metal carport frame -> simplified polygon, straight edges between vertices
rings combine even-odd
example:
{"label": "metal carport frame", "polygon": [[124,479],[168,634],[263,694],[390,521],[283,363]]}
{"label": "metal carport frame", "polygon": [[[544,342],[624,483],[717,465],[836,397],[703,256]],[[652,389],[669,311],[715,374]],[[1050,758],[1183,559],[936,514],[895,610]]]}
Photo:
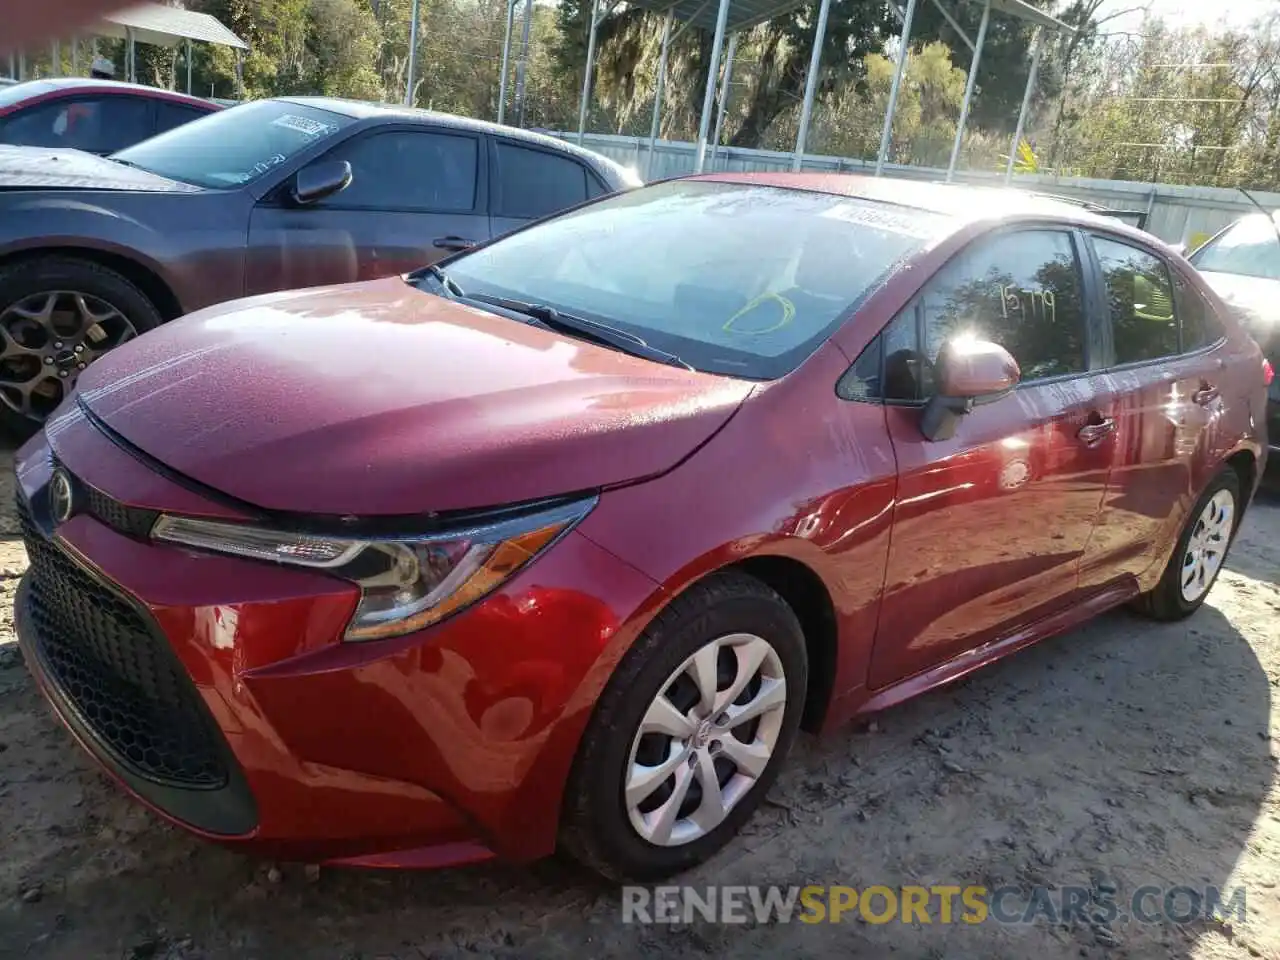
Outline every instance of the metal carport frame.
{"label": "metal carport frame", "polygon": [[[577,141],[583,143],[595,63],[597,28],[619,2],[666,14],[647,154],[652,158],[659,129],[670,44],[686,29],[693,26],[713,32],[712,49],[700,119],[695,158],[695,172],[702,172],[705,165],[712,110],[727,35],[735,40],[741,32],[804,5],[805,0],[608,0],[592,0],[586,65],[580,105]],[[946,179],[953,180],[960,154],[991,14],[995,12],[1031,22],[1037,26],[1032,63],[1007,166],[1006,181],[1012,179],[1013,159],[1023,133],[1047,31],[1073,32],[1074,28],[1021,0],[954,0],[958,2],[981,3],[983,10],[977,40],[969,38],[944,4],[948,0],[930,0],[973,53]],[[899,39],[899,50],[875,168],[876,175],[882,175],[892,145],[892,127],[909,53],[912,23],[919,0],[906,0],[905,10],[892,0],[891,6],[903,26]],[[831,0],[818,0],[814,48],[808,69],[792,167],[796,172],[802,168],[821,62]],[[715,129],[718,144],[735,44],[731,42],[724,66],[724,82]],[[509,53],[510,27],[504,49],[504,63]]]}
{"label": "metal carport frame", "polygon": [[[133,5],[108,15],[83,33],[126,40],[125,79],[136,82],[136,66],[135,43],[141,42],[162,46],[175,46],[184,41],[187,73],[187,92],[191,94],[192,74],[192,41],[228,46],[236,49],[238,54],[237,81],[243,97],[242,57],[248,45],[217,19],[208,14],[152,3]],[[60,43],[56,40],[51,43],[52,59],[56,76],[60,71]],[[73,48],[73,70],[79,66]]]}

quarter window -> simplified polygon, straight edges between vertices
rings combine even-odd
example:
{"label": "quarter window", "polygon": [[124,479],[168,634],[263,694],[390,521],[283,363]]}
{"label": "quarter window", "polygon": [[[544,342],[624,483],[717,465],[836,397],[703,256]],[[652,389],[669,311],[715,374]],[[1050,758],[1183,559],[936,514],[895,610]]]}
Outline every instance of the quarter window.
{"label": "quarter window", "polygon": [[575,160],[544,151],[527,149],[498,140],[496,144],[498,169],[499,215],[513,218],[530,219],[543,217],[588,200],[588,180],[585,168]]}
{"label": "quarter window", "polygon": [[432,212],[471,212],[476,202],[478,141],[473,137],[414,131],[389,131],[358,138],[343,144],[329,154],[327,159],[347,160],[352,166],[352,183],[324,206]]}
{"label": "quarter window", "polygon": [[1175,281],[1175,308],[1179,318],[1181,335],[1180,343],[1182,352],[1191,352],[1215,343],[1223,337],[1225,332],[1214,310],[1189,281],[1179,277]]}
{"label": "quarter window", "polygon": [[1174,309],[1174,296],[1167,265],[1159,258],[1129,245],[1095,236],[1094,243],[1104,276],[1112,324],[1115,360],[1118,365],[1175,356],[1179,351],[1179,331]]}
{"label": "quarter window", "polygon": [[1019,363],[1023,383],[1086,371],[1081,271],[1071,235],[1062,231],[1015,231],[975,243],[939,271],[882,334],[883,374],[880,383],[884,399],[909,402],[926,400],[934,393],[933,366],[942,345],[954,336],[969,335],[1005,346]]}

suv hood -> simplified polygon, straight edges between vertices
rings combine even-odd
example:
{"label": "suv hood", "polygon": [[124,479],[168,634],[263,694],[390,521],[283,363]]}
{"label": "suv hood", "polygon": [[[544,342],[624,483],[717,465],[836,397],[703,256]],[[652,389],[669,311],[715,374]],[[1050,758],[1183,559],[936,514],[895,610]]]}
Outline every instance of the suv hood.
{"label": "suv hood", "polygon": [[69,190],[121,190],[182,193],[201,192],[199,187],[182,183],[78,150],[13,146],[0,146],[0,190],[62,189]]}
{"label": "suv hood", "polygon": [[326,515],[406,515],[504,505],[612,485],[659,474],[676,465],[721,428],[753,388],[749,382],[661,365],[427,294],[395,279],[255,297],[200,311],[112,352],[89,368],[80,380],[81,403],[130,443],[183,475],[261,508]]}

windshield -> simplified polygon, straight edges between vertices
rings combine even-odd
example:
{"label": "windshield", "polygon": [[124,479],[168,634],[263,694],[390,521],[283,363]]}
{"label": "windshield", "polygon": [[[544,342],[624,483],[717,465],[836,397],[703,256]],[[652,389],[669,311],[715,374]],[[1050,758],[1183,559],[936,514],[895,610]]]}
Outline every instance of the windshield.
{"label": "windshield", "polygon": [[229,188],[251,183],[304,149],[355,121],[348,116],[304,105],[277,101],[256,101],[220,111],[183,125],[114,154],[112,158],[168,178],[208,188]]}
{"label": "windshield", "polygon": [[1194,253],[1189,259],[1201,271],[1225,273],[1280,280],[1280,237],[1275,226],[1267,217],[1260,213],[1245,217]]}
{"label": "windshield", "polygon": [[468,295],[500,296],[541,304],[623,328],[700,370],[755,379],[773,379],[788,373],[824,341],[848,312],[881,283],[897,262],[920,248],[945,222],[925,212],[820,193],[741,184],[684,179],[616,195],[512,235],[448,263],[448,276]]}

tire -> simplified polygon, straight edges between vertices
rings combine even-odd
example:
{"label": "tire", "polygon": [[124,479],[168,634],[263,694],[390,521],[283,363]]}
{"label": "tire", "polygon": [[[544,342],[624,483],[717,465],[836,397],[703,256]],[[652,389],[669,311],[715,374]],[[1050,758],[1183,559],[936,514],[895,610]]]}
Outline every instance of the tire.
{"label": "tire", "polygon": [[[1154,589],[1140,598],[1135,605],[1140,612],[1158,621],[1178,621],[1191,616],[1204,602],[1223,566],[1242,514],[1240,483],[1235,471],[1227,466],[1213,478],[1190,511],[1188,517],[1160,581]],[[1194,568],[1204,571],[1205,575],[1196,577],[1196,591],[1190,596],[1183,590],[1184,570],[1191,571],[1189,551],[1193,538],[1205,531],[1212,534],[1213,522],[1206,523],[1210,504],[1222,505],[1229,495],[1230,516],[1220,521],[1226,527],[1207,539],[1202,558],[1217,549],[1216,563],[1210,571],[1203,566]]]}
{"label": "tire", "polygon": [[[654,881],[702,863],[731,840],[763,800],[794,742],[804,705],[808,667],[804,635],[794,611],[776,592],[751,576],[727,572],[707,578],[671,603],[649,626],[616,669],[599,700],[580,745],[567,786],[560,848],[586,867],[612,880]],[[709,715],[698,699],[699,688],[692,673],[676,674],[696,651],[717,646],[716,690],[723,696],[740,677],[751,676],[741,695],[728,706],[718,703]],[[696,732],[682,740],[665,734],[640,734],[640,724],[657,698],[665,693],[678,718]],[[669,777],[649,781],[660,785],[629,806],[626,795],[627,773],[634,770],[633,753],[651,769],[674,762]],[[704,811],[703,782],[713,771],[729,812],[720,820]],[[741,724],[712,725],[750,705],[776,701],[781,677],[786,701]],[[665,845],[659,825],[647,839],[633,816],[661,823],[660,809],[673,808],[678,816]],[[665,803],[645,811],[681,787],[685,803],[695,803],[691,811]],[[746,739],[754,745],[747,774],[734,758],[746,756]],[[758,669],[748,669],[758,654],[763,657]]]}
{"label": "tire", "polygon": [[[157,308],[141,290],[118,272],[90,261],[64,255],[25,260],[0,268],[0,408],[0,427],[20,441],[34,434],[70,390],[85,367],[118,344],[159,326],[163,319]],[[37,315],[51,303],[48,321]]]}

